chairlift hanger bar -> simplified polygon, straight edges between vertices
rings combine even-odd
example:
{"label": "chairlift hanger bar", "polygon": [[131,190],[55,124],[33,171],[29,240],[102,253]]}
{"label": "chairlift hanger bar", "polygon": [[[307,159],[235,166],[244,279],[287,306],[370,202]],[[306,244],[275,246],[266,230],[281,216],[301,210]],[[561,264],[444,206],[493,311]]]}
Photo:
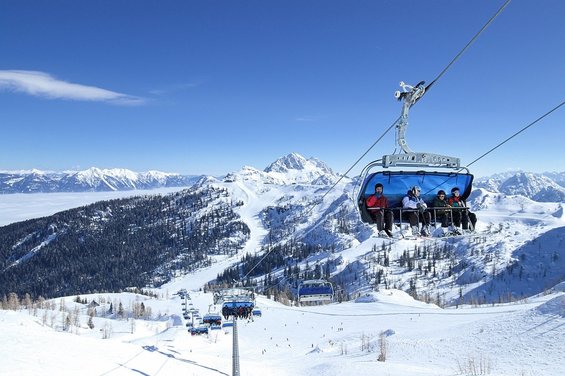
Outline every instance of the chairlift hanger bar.
{"label": "chairlift hanger bar", "polygon": [[430,153],[414,152],[409,148],[405,139],[405,135],[408,122],[408,116],[410,108],[426,93],[425,81],[421,81],[415,87],[402,82],[400,84],[402,91],[395,91],[395,97],[399,100],[404,100],[400,118],[396,122],[397,133],[396,134],[396,141],[404,153],[398,154],[384,155],[382,159],[382,166],[386,168],[394,166],[399,167],[428,167],[449,168],[456,169],[460,168],[460,159],[456,157]]}

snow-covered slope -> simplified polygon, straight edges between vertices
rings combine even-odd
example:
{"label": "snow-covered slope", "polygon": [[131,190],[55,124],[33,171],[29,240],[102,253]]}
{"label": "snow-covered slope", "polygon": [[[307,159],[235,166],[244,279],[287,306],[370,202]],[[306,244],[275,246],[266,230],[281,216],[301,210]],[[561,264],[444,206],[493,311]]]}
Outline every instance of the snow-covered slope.
{"label": "snow-covered slope", "polygon": [[[240,374],[252,376],[276,375],[364,376],[383,374],[393,376],[514,375],[551,376],[563,374],[562,354],[565,350],[565,326],[564,292],[553,292],[516,304],[441,309],[436,306],[418,302],[399,290],[385,290],[350,302],[314,307],[288,307],[262,296],[256,297],[263,316],[238,322],[238,334]],[[99,306],[93,308],[92,330],[89,326],[88,305],[73,302],[75,296],[43,303],[42,308],[0,311],[1,351],[5,355],[0,370],[2,375],[128,375],[135,374],[169,376],[183,374],[204,376],[232,375],[232,328],[210,331],[208,335],[192,336],[187,332],[182,314],[184,300],[173,294],[180,288],[189,289],[189,303],[203,314],[214,307],[211,294],[199,291],[200,281],[208,279],[217,269],[209,269],[180,278],[158,290],[156,298],[131,293],[82,295],[87,304],[96,301]],[[146,315],[135,319],[133,308],[143,304]],[[125,308],[123,317],[116,313],[119,305]],[[114,313],[108,313],[111,303]]]}
{"label": "snow-covered slope", "polygon": [[149,190],[105,191],[103,192],[72,192],[36,193],[31,195],[22,193],[8,194],[0,194],[0,227],[15,222],[52,215],[58,212],[90,204],[101,201],[140,195],[147,195],[166,194],[178,191],[182,189],[180,186],[175,188],[160,188]]}

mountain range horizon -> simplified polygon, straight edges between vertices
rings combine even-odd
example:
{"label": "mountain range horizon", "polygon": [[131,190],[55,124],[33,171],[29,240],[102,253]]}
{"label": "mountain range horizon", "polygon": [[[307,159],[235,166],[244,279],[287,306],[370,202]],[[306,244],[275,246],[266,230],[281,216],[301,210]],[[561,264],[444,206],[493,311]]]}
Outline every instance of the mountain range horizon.
{"label": "mountain range horizon", "polygon": [[[213,177],[218,179],[231,180],[236,175],[257,176],[281,184],[306,183],[317,185],[331,184],[341,178],[350,179],[334,172],[326,163],[314,157],[306,158],[295,151],[275,160],[262,170],[249,166],[243,166],[240,170],[217,176],[209,175],[185,175],[178,173],[152,170],[144,172],[138,172],[125,168],[107,168],[91,167],[85,170],[45,171],[35,169],[14,171],[4,170],[0,171],[0,194],[23,193],[83,192],[98,192],[142,190],[171,187],[187,187],[206,177]],[[545,172],[537,173],[517,170],[497,173],[492,175],[476,178],[474,184],[474,188],[483,188],[489,191],[508,194],[518,194],[540,202],[565,202],[565,172]]]}

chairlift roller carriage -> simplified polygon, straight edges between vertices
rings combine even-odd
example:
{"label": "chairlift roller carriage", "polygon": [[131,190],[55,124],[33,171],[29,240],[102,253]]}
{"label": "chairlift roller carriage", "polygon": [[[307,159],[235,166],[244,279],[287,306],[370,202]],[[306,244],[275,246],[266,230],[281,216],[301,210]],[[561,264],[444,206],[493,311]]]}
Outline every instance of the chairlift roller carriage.
{"label": "chairlift roller carriage", "polygon": [[376,224],[366,204],[366,199],[375,192],[375,185],[380,182],[384,188],[384,194],[389,202],[389,207],[394,213],[395,222],[402,222],[402,199],[412,187],[417,186],[421,187],[421,197],[425,202],[430,203],[440,189],[450,193],[453,187],[459,188],[462,200],[466,200],[470,194],[472,189],[473,176],[466,167],[460,166],[460,158],[424,152],[413,152],[408,146],[405,139],[405,135],[408,122],[408,113],[410,109],[426,92],[425,82],[422,81],[415,86],[408,85],[403,82],[399,83],[403,90],[395,92],[395,98],[404,101],[400,118],[396,121],[396,141],[402,151],[397,154],[385,155],[380,159],[371,162],[362,170],[361,177],[362,184],[356,197],[361,220],[367,224]]}

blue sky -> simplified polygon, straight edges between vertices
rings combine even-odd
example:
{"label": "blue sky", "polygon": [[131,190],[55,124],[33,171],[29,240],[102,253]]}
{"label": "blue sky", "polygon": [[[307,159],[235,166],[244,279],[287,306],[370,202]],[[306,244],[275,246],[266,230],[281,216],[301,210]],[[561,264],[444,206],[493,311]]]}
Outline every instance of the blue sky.
{"label": "blue sky", "polygon": [[[323,160],[336,171],[344,173],[400,114],[401,104],[392,97],[401,80],[413,85],[422,80],[431,82],[505,1],[448,0],[366,1],[132,1],[5,1],[0,2],[0,113],[2,144],[0,170],[32,169],[55,170],[120,167],[139,171],[156,170],[194,174],[224,174],[248,165],[262,169],[277,158],[292,152]],[[406,141],[412,150],[459,156],[465,165],[564,100],[565,74],[565,4],[562,0],[514,1],[412,109]],[[477,176],[517,169],[536,172],[564,171],[565,107],[561,109],[470,168]],[[352,172],[357,175],[365,164],[395,150],[394,132],[390,132]]]}

